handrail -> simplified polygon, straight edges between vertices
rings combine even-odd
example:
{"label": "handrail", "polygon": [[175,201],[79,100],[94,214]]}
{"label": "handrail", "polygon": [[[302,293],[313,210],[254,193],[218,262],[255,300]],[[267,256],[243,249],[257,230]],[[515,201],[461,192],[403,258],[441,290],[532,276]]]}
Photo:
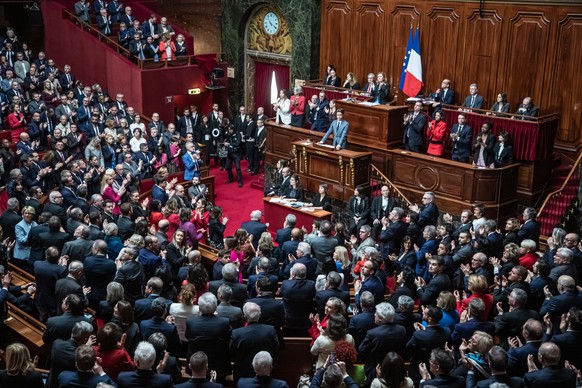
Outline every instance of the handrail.
{"label": "handrail", "polygon": [[560,188],[552,192],[547,195],[538,212],[538,218],[543,212],[547,204],[551,198],[560,193],[565,189],[575,171],[576,172],[582,162],[582,154],[581,152]]}
{"label": "handrail", "polygon": [[133,59],[137,60],[137,66],[141,69],[153,69],[173,67],[184,66],[190,66],[197,65],[195,55],[191,55],[179,57],[173,60],[169,59],[145,59],[143,60],[133,56],[129,51],[129,50],[122,46],[109,36],[105,35],[97,28],[93,25],[82,20],[75,14],[63,8],[63,17],[68,19],[79,25],[82,30],[86,29],[97,35],[98,39],[101,41],[106,41],[106,44],[113,45],[119,54],[123,55],[129,59]]}
{"label": "handrail", "polygon": [[[374,173],[381,177],[382,183],[383,183],[389,186],[392,192],[397,193],[396,198],[401,200],[405,202],[407,206],[409,206],[413,204],[396,186],[393,182],[388,179],[377,167],[372,164],[370,164],[371,169],[373,174]],[[370,179],[372,180],[372,175]]]}
{"label": "handrail", "polygon": [[[324,91],[328,91],[346,94],[348,98],[355,99],[359,101],[371,101],[374,99],[367,92],[357,89],[351,89],[329,85],[322,83],[322,80],[311,80],[309,81],[305,81],[302,86],[316,89],[320,89]],[[396,102],[399,94],[399,89],[395,87],[390,88],[392,99],[384,105],[391,105]]]}
{"label": "handrail", "polygon": [[444,109],[454,110],[487,116],[494,116],[501,119],[510,120],[519,120],[523,117],[527,121],[542,123],[556,119],[558,117],[558,113],[553,113],[542,116],[535,117],[523,115],[512,113],[503,113],[492,111],[487,109],[483,109],[469,108],[456,105],[443,104],[442,107]]}

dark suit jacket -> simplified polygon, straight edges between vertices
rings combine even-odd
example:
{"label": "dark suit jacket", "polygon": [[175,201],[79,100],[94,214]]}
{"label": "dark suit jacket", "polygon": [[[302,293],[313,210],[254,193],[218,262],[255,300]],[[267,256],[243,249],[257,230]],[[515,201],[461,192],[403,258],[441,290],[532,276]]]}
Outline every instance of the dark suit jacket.
{"label": "dark suit jacket", "polygon": [[191,378],[185,382],[180,384],[175,385],[175,388],[223,388],[223,384],[219,384],[213,383],[206,379],[201,379]]}
{"label": "dark suit jacket", "polygon": [[15,227],[23,218],[15,212],[11,211],[5,211],[0,218],[0,225],[2,226],[3,234],[5,238],[10,238],[12,242],[16,240],[15,233]]}
{"label": "dark suit jacket", "polygon": [[420,384],[419,388],[429,387],[450,388],[465,388],[465,381],[463,377],[459,376],[440,375],[431,379]]}
{"label": "dark suit jacket", "polygon": [[252,361],[255,355],[260,351],[267,351],[274,357],[278,354],[279,343],[276,331],[272,326],[253,322],[246,326],[233,330],[230,345],[230,352],[235,365],[234,370],[234,377],[235,381],[242,377],[254,377],[255,373],[252,365]]}
{"label": "dark suit jacket", "polygon": [[540,367],[537,356],[539,348],[543,342],[539,341],[537,342],[526,342],[523,346],[509,349],[507,356],[508,360],[508,364],[507,371],[509,375],[521,377],[528,371],[527,362],[528,355],[532,354],[538,368]]}
{"label": "dark suit jacket", "polygon": [[[134,306],[134,314],[135,318],[134,319],[136,323],[140,323],[143,320],[149,319],[153,317],[152,310],[151,312],[151,307],[153,300],[161,296],[154,294],[150,294],[145,298],[136,300]],[[167,306],[167,311],[169,311],[170,306],[173,302],[171,300],[165,299],[165,302]]]}
{"label": "dark suit jacket", "polygon": [[77,238],[76,240],[66,242],[63,247],[61,255],[69,255],[69,262],[74,261],[79,261],[84,262],[86,257],[91,254],[92,248],[94,241],[90,240],[86,240],[81,238]]}
{"label": "dark suit jacket", "polygon": [[250,234],[252,234],[253,238],[252,242],[254,247],[258,247],[258,242],[263,232],[267,232],[267,226],[259,221],[250,220],[252,221],[243,222],[241,226],[244,229]]}
{"label": "dark suit jacket", "polygon": [[471,318],[471,319],[463,323],[456,324],[452,334],[451,335],[451,339],[453,346],[458,347],[461,343],[463,339],[469,340],[475,331],[482,331],[487,333],[494,337],[495,333],[495,325],[491,322],[478,320],[480,319]]}
{"label": "dark suit jacket", "polygon": [[464,124],[461,132],[459,134],[459,124],[457,123],[453,125],[451,130],[451,134],[458,133],[458,137],[456,142],[452,143],[453,151],[452,149],[452,154],[462,160],[468,160],[471,151],[473,131],[470,125]]}
{"label": "dark suit jacket", "polygon": [[243,378],[238,381],[237,387],[240,388],[289,388],[288,383],[282,380],[278,380],[273,378],[269,376],[256,376],[253,378]]}
{"label": "dark suit jacket", "polygon": [[382,230],[380,234],[380,243],[381,241],[380,250],[382,258],[387,258],[390,254],[399,252],[402,240],[406,236],[407,228],[407,224],[399,220],[395,222],[390,224],[389,224],[387,228]]}
{"label": "dark suit jacket", "polygon": [[493,154],[495,162],[496,167],[500,167],[514,163],[514,154],[512,146],[504,143],[504,147],[500,155],[499,151],[500,147],[500,143],[496,143],[493,148]]}
{"label": "dark suit jacket", "polygon": [[442,273],[438,275],[430,279],[430,280],[424,289],[419,289],[418,291],[422,306],[423,305],[436,305],[436,301],[441,291],[450,290],[451,288],[450,280],[448,276]]}
{"label": "dark suit jacket", "polygon": [[406,345],[407,358],[417,367],[420,362],[428,363],[431,351],[435,348],[443,348],[445,344],[449,339],[450,335],[450,329],[437,326],[429,326],[424,330],[415,331]]}
{"label": "dark suit jacket", "polygon": [[60,387],[77,388],[92,387],[97,385],[98,383],[103,382],[109,384],[114,384],[113,380],[109,376],[105,375],[102,376],[96,375],[92,372],[68,371],[63,371],[58,377],[58,383]]}
{"label": "dark suit jacket", "polygon": [[303,279],[290,279],[282,281],[281,294],[284,303],[286,323],[284,324],[288,327],[302,327],[306,328],[310,327],[309,314],[315,312],[315,305],[314,300],[316,292],[315,287],[315,281]]}
{"label": "dark suit jacket", "polygon": [[90,323],[89,319],[85,318],[83,315],[75,316],[69,312],[65,312],[64,314],[57,316],[52,317],[47,320],[45,332],[43,334],[43,341],[48,344],[51,344],[54,340],[59,339],[66,340],[71,337],[71,332],[73,327],[77,322],[84,321]]}
{"label": "dark suit jacket", "polygon": [[120,216],[117,222],[118,230],[118,236],[124,241],[130,237],[134,232],[135,228],[135,224],[131,219],[131,218],[123,216]]}
{"label": "dark suit jacket", "polygon": [[143,341],[147,341],[150,335],[157,332],[161,332],[166,337],[168,345],[166,350],[173,356],[178,357],[180,350],[180,340],[176,326],[165,321],[164,319],[156,317],[149,318],[151,319],[144,320],[139,323],[140,330]]}
{"label": "dark suit jacket", "polygon": [[66,276],[67,268],[56,264],[52,264],[46,261],[36,261],[34,264],[34,272],[37,291],[36,297],[35,299],[36,305],[40,307],[42,311],[55,315],[57,310],[57,303],[55,293],[55,287],[56,281]]}
{"label": "dark suit jacket", "polygon": [[362,286],[359,292],[355,296],[355,302],[357,307],[360,308],[360,297],[363,292],[368,291],[374,295],[375,303],[376,304],[380,303],[384,301],[384,286],[382,282],[378,276],[371,276],[362,282]]}
{"label": "dark suit jacket", "polygon": [[521,241],[524,239],[531,239],[537,243],[539,247],[540,225],[536,220],[529,220],[523,224],[518,232],[518,237]]}
{"label": "dark suit jacket", "polygon": [[94,255],[86,258],[84,264],[84,271],[86,279],[86,285],[91,287],[91,292],[87,296],[90,302],[97,304],[102,300],[105,300],[107,295],[106,289],[109,283],[114,279],[117,269],[113,259],[109,259],[104,255]]}
{"label": "dark suit jacket", "polygon": [[50,363],[51,367],[47,383],[47,387],[57,387],[57,380],[60,373],[65,370],[76,371],[75,358],[75,353],[77,345],[73,339],[70,338],[66,340],[60,339],[56,339],[52,344],[50,356],[51,361]]}
{"label": "dark suit jacket", "polygon": [[312,255],[319,261],[323,262],[326,257],[332,257],[335,248],[338,244],[338,241],[332,236],[327,237],[323,236],[320,236],[315,238],[310,241]]}
{"label": "dark suit jacket", "polygon": [[576,387],[576,372],[567,368],[562,368],[555,366],[548,366],[536,371],[527,373],[523,377],[523,386],[529,388],[555,388]]}
{"label": "dark suit jacket", "polygon": [[118,376],[117,380],[118,388],[133,388],[150,387],[163,388],[167,387],[169,388],[174,386],[171,375],[155,373],[153,370],[137,370],[133,372],[121,372]]}
{"label": "dark suit jacket", "polygon": [[476,109],[482,109],[482,107],[484,100],[482,96],[477,94],[473,103],[474,104],[471,104],[472,96],[468,95],[461,106],[464,107]]}
{"label": "dark suit jacket", "polygon": [[[562,314],[567,312],[571,307],[575,307],[582,308],[582,296],[576,290],[571,292],[565,292],[561,294],[544,301],[541,307],[539,312],[542,317],[548,312],[553,321],[559,325],[559,320]],[[555,329],[553,333],[558,333]]]}
{"label": "dark suit jacket", "polygon": [[434,99],[437,102],[439,102],[444,105],[453,105],[455,100],[455,94],[453,90],[449,88],[448,88],[445,95],[445,89],[440,89],[439,93],[437,93]]}
{"label": "dark suit jacket", "polygon": [[397,353],[404,357],[405,356],[406,336],[406,331],[404,327],[391,323],[387,323],[369,330],[359,347],[358,352],[362,357],[365,363],[365,371],[368,381],[372,381],[375,376],[376,366],[382,363],[383,358],[388,352],[392,351]]}
{"label": "dark suit jacket", "polygon": [[315,299],[317,310],[317,312],[321,318],[325,316],[325,305],[330,297],[336,297],[343,301],[348,307],[350,299],[349,292],[337,289],[324,289],[326,290],[317,291],[315,295]]}
{"label": "dark suit jacket", "polygon": [[421,229],[428,225],[432,225],[436,226],[438,222],[439,212],[438,207],[434,203],[430,203],[422,208],[420,212],[419,217],[418,225]]}
{"label": "dark suit jacket", "polygon": [[[356,349],[359,349],[360,344],[363,342],[365,337],[369,330],[376,327],[375,320],[375,313],[373,309],[371,310],[365,310],[360,313],[355,315],[350,319],[349,324],[348,331],[352,336],[354,340]],[[363,362],[363,359],[359,359],[359,362]]]}
{"label": "dark suit jacket", "polygon": [[291,232],[293,228],[289,227],[285,227],[287,228],[282,228],[277,230],[276,235],[275,241],[277,242],[279,246],[281,246],[286,242],[291,240]]}
{"label": "dark suit jacket", "polygon": [[142,297],[142,286],[145,276],[141,264],[135,261],[131,261],[126,263],[120,268],[117,270],[114,281],[121,283],[124,288],[124,299],[133,304],[138,299]]}
{"label": "dark suit jacket", "polygon": [[561,364],[567,360],[579,369],[582,365],[582,352],[579,350],[582,349],[582,332],[566,331],[565,333],[554,335],[551,340],[554,343],[559,346],[561,353]]}
{"label": "dark suit jacket", "polygon": [[373,198],[371,204],[370,213],[372,221],[376,220],[376,219],[381,221],[382,217],[387,217],[394,206],[392,198],[388,198],[386,210],[382,209],[383,198],[382,196],[378,196]]}
{"label": "dark suit jacket", "polygon": [[405,126],[404,131],[403,143],[414,147],[418,147],[422,145],[423,141],[423,137],[424,129],[426,125],[426,117],[423,112],[419,112],[416,117]]}
{"label": "dark suit jacket", "polygon": [[188,357],[197,351],[204,351],[208,357],[209,369],[217,371],[218,375],[227,375],[230,371],[230,364],[224,361],[229,360],[229,345],[232,333],[230,323],[228,318],[211,315],[204,315],[189,318],[186,322],[186,328],[185,335],[189,342]]}
{"label": "dark suit jacket", "polygon": [[519,377],[511,377],[506,374],[498,375],[493,375],[487,379],[475,383],[474,378],[475,380],[474,374],[468,374],[466,381],[466,387],[469,388],[477,387],[478,388],[489,388],[491,384],[498,383],[502,384],[506,384],[510,388],[521,388],[523,385],[522,379]]}
{"label": "dark suit jacket", "polygon": [[277,332],[280,344],[282,347],[284,342],[281,328],[285,325],[285,311],[283,302],[275,299],[273,294],[268,293],[262,293],[265,295],[250,299],[247,301],[257,303],[261,308],[261,316],[259,323],[267,324],[273,326]]}
{"label": "dark suit jacket", "polygon": [[81,285],[76,281],[72,278],[68,276],[58,280],[55,284],[55,295],[57,303],[57,311],[60,315],[61,311],[61,304],[65,297],[71,294],[75,294],[83,297],[83,290]]}
{"label": "dark suit jacket", "polygon": [[527,309],[522,307],[523,308],[517,308],[512,311],[499,315],[495,319],[495,333],[502,341],[507,340],[508,337],[519,336],[523,343],[522,330],[523,324],[529,319],[531,318],[542,321],[539,315],[536,311]]}
{"label": "dark suit jacket", "polygon": [[232,305],[237,307],[242,308],[248,297],[247,289],[246,285],[238,283],[234,283],[223,280],[214,280],[209,282],[209,291],[215,295],[217,295],[217,290],[221,285],[225,284],[231,287],[232,291],[231,301],[230,301]]}

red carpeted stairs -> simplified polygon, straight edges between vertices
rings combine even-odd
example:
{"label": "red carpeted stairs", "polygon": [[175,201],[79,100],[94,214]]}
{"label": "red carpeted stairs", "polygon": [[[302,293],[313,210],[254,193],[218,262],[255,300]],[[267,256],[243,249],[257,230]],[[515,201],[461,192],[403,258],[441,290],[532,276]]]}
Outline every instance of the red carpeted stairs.
{"label": "red carpeted stairs", "polygon": [[[573,174],[563,191],[550,198],[545,207],[537,219],[540,224],[541,235],[550,236],[554,227],[561,222],[561,219],[577,195],[580,182],[580,178],[578,174]],[[550,193],[561,188],[573,166],[560,166],[553,170],[552,176],[548,188],[547,192]]]}
{"label": "red carpeted stairs", "polygon": [[257,175],[251,176],[249,172],[244,172],[248,167],[248,162],[244,159],[241,163],[241,168],[243,172],[243,187],[239,188],[236,181],[236,172],[233,167],[234,183],[226,184],[228,177],[227,171],[222,171],[211,162],[210,175],[215,176],[215,205],[220,206],[223,210],[223,215],[229,218],[224,235],[227,236],[232,236],[236,230],[241,227],[241,223],[249,220],[251,211],[255,210],[259,210],[263,211],[263,188],[262,184],[264,177],[261,168],[261,173]]}

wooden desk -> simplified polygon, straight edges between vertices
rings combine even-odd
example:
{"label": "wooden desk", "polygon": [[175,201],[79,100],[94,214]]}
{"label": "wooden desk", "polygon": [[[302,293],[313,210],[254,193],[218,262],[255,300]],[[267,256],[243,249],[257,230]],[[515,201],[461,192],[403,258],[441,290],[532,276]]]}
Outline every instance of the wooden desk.
{"label": "wooden desk", "polygon": [[365,103],[354,102],[343,100],[336,100],[336,108],[344,108],[344,119],[349,123],[348,144],[355,144],[366,147],[384,150],[401,146],[404,132],[402,124],[404,114],[409,111],[409,106],[374,105],[370,106]]}
{"label": "wooden desk", "polygon": [[317,193],[320,183],[324,182],[329,184],[328,193],[331,197],[347,201],[353,193],[355,187],[361,184],[365,185],[369,184],[369,166],[373,154],[369,152],[358,152],[350,150],[337,150],[306,141],[296,141],[291,145],[294,158],[295,170],[301,177],[302,186],[308,190]]}
{"label": "wooden desk", "polygon": [[312,212],[303,210],[299,208],[293,208],[284,204],[275,202],[271,202],[271,197],[264,197],[264,210],[265,222],[269,222],[269,229],[273,231],[282,228],[286,217],[289,214],[294,214],[297,219],[296,226],[300,228],[304,226],[309,230],[315,219],[316,220],[331,220],[332,213],[324,210],[315,210]]}
{"label": "wooden desk", "polygon": [[475,168],[470,164],[451,161],[447,159],[399,150],[388,150],[387,157],[391,159],[390,168],[386,173],[387,177],[398,186],[405,196],[420,205],[422,196],[425,191],[432,191],[436,193],[436,203],[440,210],[456,214],[460,214],[462,210],[471,208],[473,204],[482,203],[486,205],[486,217],[500,221],[515,216],[517,209],[517,177],[519,165],[515,164],[501,168]]}

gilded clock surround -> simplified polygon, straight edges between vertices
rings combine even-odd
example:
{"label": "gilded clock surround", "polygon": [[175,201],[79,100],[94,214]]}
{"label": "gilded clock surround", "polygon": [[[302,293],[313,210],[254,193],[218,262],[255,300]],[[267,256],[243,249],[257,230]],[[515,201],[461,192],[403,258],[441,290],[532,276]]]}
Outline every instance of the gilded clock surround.
{"label": "gilded clock surround", "polygon": [[[292,42],[291,34],[288,23],[282,16],[278,9],[270,5],[267,5],[257,10],[250,21],[247,30],[247,50],[254,51],[260,53],[268,53],[291,56]],[[265,29],[264,24],[265,16],[270,12],[274,13],[278,17],[279,23],[279,28],[273,35],[269,34]]]}

